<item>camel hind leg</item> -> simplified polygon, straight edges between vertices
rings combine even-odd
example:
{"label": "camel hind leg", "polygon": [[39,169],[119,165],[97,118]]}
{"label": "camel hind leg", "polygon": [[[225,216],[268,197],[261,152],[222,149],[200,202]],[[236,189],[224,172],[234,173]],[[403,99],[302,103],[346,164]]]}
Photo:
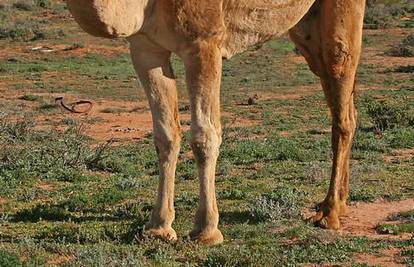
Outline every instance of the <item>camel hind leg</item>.
{"label": "camel hind leg", "polygon": [[355,77],[360,55],[362,36],[363,17],[365,5],[365,0],[321,0],[316,2],[308,13],[290,32],[290,36],[306,59],[311,69],[320,79],[332,117],[332,139],[333,161],[330,185],[326,198],[320,205],[319,210],[312,220],[318,225],[325,228],[336,229],[340,227],[339,217],[345,213],[349,189],[349,165],[352,141],[355,132],[357,115],[354,103],[354,89]]}

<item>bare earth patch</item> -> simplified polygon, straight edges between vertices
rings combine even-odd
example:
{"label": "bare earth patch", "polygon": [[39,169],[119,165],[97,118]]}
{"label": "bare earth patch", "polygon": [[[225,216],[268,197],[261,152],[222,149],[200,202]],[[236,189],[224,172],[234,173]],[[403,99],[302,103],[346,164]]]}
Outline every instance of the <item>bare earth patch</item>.
{"label": "bare earth patch", "polygon": [[357,253],[354,255],[356,262],[368,264],[366,265],[370,266],[393,266],[398,267],[407,266],[398,262],[398,258],[401,250],[395,248],[384,250],[383,250],[380,255],[376,255],[365,253]]}
{"label": "bare earth patch", "polygon": [[109,56],[117,55],[127,53],[129,52],[127,45],[121,46],[104,46],[93,44],[84,44],[80,46],[73,45],[57,44],[37,43],[34,45],[29,46],[25,45],[5,47],[0,50],[0,59],[6,59],[12,57],[32,57],[36,58],[45,54],[54,54],[60,56],[72,56],[81,57],[91,53]]}
{"label": "bare earth patch", "polygon": [[[384,238],[391,239],[397,239],[406,240],[412,238],[412,234],[405,234],[397,236],[391,235],[378,234],[375,229],[377,225],[385,222],[392,215],[407,211],[414,210],[414,199],[400,200],[402,201],[388,202],[383,200],[372,203],[363,203],[359,202],[350,206],[348,215],[342,219],[343,228],[340,233],[347,235],[362,236],[379,240]],[[399,263],[398,264],[401,250],[397,248],[392,248],[381,251],[381,255],[375,255],[367,253],[358,253],[354,255],[357,262],[368,264],[370,266],[406,266]]]}
{"label": "bare earth patch", "polygon": [[414,199],[406,199],[401,201],[389,202],[382,200],[371,203],[365,203],[359,202],[351,205],[347,216],[342,219],[343,228],[341,231],[342,233],[357,236],[363,236],[371,238],[381,238],[385,236],[376,233],[375,227],[379,224],[386,221],[391,215],[409,211],[414,209]]}
{"label": "bare earth patch", "polygon": [[[89,112],[79,114],[70,112],[61,107],[56,102],[56,109],[51,113],[43,115],[36,115],[36,129],[41,130],[65,130],[68,126],[63,122],[71,120],[81,123],[85,131],[86,135],[100,142],[105,141],[112,140],[118,143],[127,143],[139,140],[151,134],[153,129],[152,124],[152,116],[146,101],[132,101],[93,99],[86,99],[92,101],[92,108]],[[26,112],[38,109],[40,102],[20,100],[25,93],[6,91],[0,98],[4,99],[10,103],[13,102],[17,105],[21,105]],[[243,127],[251,127],[259,125],[261,121],[247,119],[228,112],[222,112],[223,119],[227,119],[230,122],[222,126],[228,128]],[[62,97],[65,104],[71,107],[71,103],[81,100],[87,100],[73,94],[51,93],[32,93],[31,95],[48,98],[52,105],[55,97]],[[188,131],[190,127],[189,123],[191,119],[190,112],[188,110],[180,112],[181,127],[182,131]]]}
{"label": "bare earth patch", "polygon": [[55,188],[55,186],[53,184],[49,183],[41,183],[35,186],[37,187],[37,188],[41,190],[50,192],[54,190]]}
{"label": "bare earth patch", "polygon": [[[397,201],[391,201],[379,200],[373,203],[357,202],[348,206],[348,211],[347,216],[341,218],[342,229],[338,231],[340,235],[347,236],[367,237],[373,240],[393,239],[396,240],[408,240],[414,236],[411,234],[405,233],[400,235],[380,234],[376,232],[376,227],[381,224],[386,223],[389,218],[393,215],[414,210],[414,198]],[[397,248],[392,248],[381,251],[380,255],[365,253],[355,253],[355,260],[360,263],[365,263],[371,266],[406,266],[399,263],[399,259],[401,250]],[[307,219],[313,214],[310,210],[304,211],[304,215]]]}
{"label": "bare earth patch", "polygon": [[322,89],[320,85],[314,85],[306,86],[308,85],[304,86],[297,86],[292,89],[286,90],[282,92],[276,92],[278,93],[273,92],[265,93],[263,92],[259,94],[259,101],[270,100],[294,100],[299,99],[306,96],[312,95],[318,92],[322,92]]}
{"label": "bare earth patch", "polygon": [[55,257],[54,257],[47,261],[47,264],[50,266],[59,266],[70,262],[74,260],[75,257],[74,256],[66,255],[60,255]]}

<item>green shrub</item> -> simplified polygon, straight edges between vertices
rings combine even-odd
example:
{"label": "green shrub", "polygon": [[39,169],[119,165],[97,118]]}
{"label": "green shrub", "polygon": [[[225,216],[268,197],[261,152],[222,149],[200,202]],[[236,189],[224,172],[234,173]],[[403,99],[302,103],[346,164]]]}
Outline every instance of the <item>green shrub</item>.
{"label": "green shrub", "polygon": [[118,189],[123,191],[128,190],[141,188],[143,186],[140,180],[139,180],[135,177],[127,175],[122,177],[117,181],[116,185]]}
{"label": "green shrub", "polygon": [[186,209],[191,209],[195,206],[197,205],[199,197],[195,194],[190,192],[183,192],[176,198],[175,203],[177,207],[183,207]]}
{"label": "green shrub", "polygon": [[55,224],[44,229],[35,236],[39,239],[46,240],[51,240],[60,242],[77,243],[81,241],[80,239],[85,237],[86,236],[82,236],[80,232],[79,225],[76,224],[71,222],[63,223]]}
{"label": "green shrub", "polygon": [[108,146],[99,146],[95,148],[91,148],[91,144],[88,138],[84,135],[82,126],[77,125],[70,127],[64,132],[55,131],[49,132],[43,132],[35,131],[33,121],[29,116],[15,121],[10,121],[6,118],[0,119],[0,145],[4,145],[0,151],[0,177],[9,181],[16,179],[20,181],[31,176],[47,179],[53,179],[63,181],[69,181],[82,180],[86,175],[84,171],[91,168],[93,164],[98,164],[103,158]]}
{"label": "green shrub", "polygon": [[368,189],[366,185],[357,184],[353,184],[350,186],[349,199],[350,201],[365,202],[372,202],[378,197],[372,189]]}
{"label": "green shrub", "polygon": [[41,31],[38,24],[34,22],[25,22],[19,21],[15,23],[10,25],[4,24],[0,26],[0,39],[9,39],[15,41],[32,41],[36,40],[43,39],[44,35]]}
{"label": "green shrub", "polygon": [[407,57],[414,57],[414,34],[410,34],[398,45],[391,48],[385,52],[385,54],[390,56]]}
{"label": "green shrub", "polygon": [[259,221],[267,221],[274,222],[279,221],[283,219],[294,218],[300,215],[301,208],[303,204],[303,194],[294,189],[286,187],[281,187],[270,193],[263,194],[253,200],[250,205],[250,213],[254,220]]}
{"label": "green shrub", "polygon": [[385,1],[371,0],[367,2],[364,20],[364,28],[377,29],[390,28],[398,26],[401,24],[401,18],[411,12],[412,7],[408,1]]}
{"label": "green shrub", "polygon": [[414,223],[411,223],[407,222],[409,223],[393,224],[383,224],[379,225],[376,227],[376,231],[381,234],[391,234],[398,235],[402,233],[414,233]]}
{"label": "green shrub", "polygon": [[402,262],[408,266],[409,267],[413,267],[414,265],[414,249],[406,248],[401,253],[402,258]]}
{"label": "green shrub", "polygon": [[264,162],[286,161],[291,160],[304,162],[312,160],[314,156],[308,153],[307,144],[302,143],[300,139],[292,139],[274,136],[264,140],[238,140],[234,142],[228,142],[223,144],[221,149],[220,160],[223,159],[227,160],[229,164],[241,165],[242,164],[248,164],[259,161]]}
{"label": "green shrub", "polygon": [[32,134],[34,125],[33,121],[28,117],[18,118],[17,120],[13,120],[9,119],[7,115],[0,117],[0,143],[20,143],[29,140]]}
{"label": "green shrub", "polygon": [[409,221],[414,222],[414,210],[410,210],[412,211],[403,212],[395,215],[390,219],[395,220],[404,221],[411,222]]}
{"label": "green shrub", "polygon": [[31,11],[36,7],[38,7],[46,9],[51,7],[52,5],[50,1],[51,0],[20,0],[20,1],[13,3],[12,7],[18,10],[25,11]]}
{"label": "green shrub", "polygon": [[22,266],[22,264],[19,258],[16,256],[12,254],[11,254],[4,250],[0,250],[0,266],[3,267],[17,267]]}
{"label": "green shrub", "polygon": [[414,73],[414,65],[408,65],[406,66],[400,66],[394,69],[395,72],[402,73]]}
{"label": "green shrub", "polygon": [[125,199],[127,193],[111,187],[99,190],[95,193],[88,193],[82,192],[78,193],[59,204],[59,206],[71,212],[82,212],[91,211],[93,212],[106,210],[108,208],[112,208],[116,204]]}
{"label": "green shrub", "polygon": [[67,200],[61,203],[60,206],[67,210],[71,212],[74,212],[83,211],[93,206],[94,204],[91,197],[87,194],[83,192],[80,192]]}
{"label": "green shrub", "polygon": [[407,111],[407,107],[398,103],[392,102],[388,100],[378,100],[368,97],[363,100],[363,105],[366,110],[367,114],[371,119],[373,123],[376,130],[382,132],[388,129],[392,129],[398,126],[398,127],[411,125],[413,122],[413,118],[411,114]]}
{"label": "green shrub", "polygon": [[46,9],[51,7],[51,2],[48,0],[34,0],[35,5],[42,8]]}
{"label": "green shrub", "polygon": [[[133,250],[127,252],[123,252],[121,248],[100,246],[86,246],[76,251],[74,263],[69,266],[120,266],[131,267],[150,266],[150,264],[146,263],[141,254]],[[160,266],[168,266],[167,264]]]}
{"label": "green shrub", "polygon": [[414,130],[411,126],[406,128],[396,128],[391,131],[389,131],[385,138],[388,143],[389,143],[390,147],[397,149],[400,148],[413,148],[414,146]]}
{"label": "green shrub", "polygon": [[3,23],[5,24],[0,25],[0,39],[8,39],[14,41],[20,41],[24,42],[40,40],[49,39],[59,39],[65,36],[64,31],[60,30],[53,30],[47,29],[41,24],[36,21],[28,20],[23,21],[18,21],[12,24],[8,23]]}
{"label": "green shrub", "polygon": [[27,95],[24,95],[20,97],[19,98],[19,99],[27,101],[35,101],[39,100],[40,97],[36,95],[29,94],[25,94]]}
{"label": "green shrub", "polygon": [[218,193],[218,197],[221,199],[232,199],[230,200],[244,199],[247,195],[248,194],[244,191],[237,189],[226,189],[228,190],[224,190]]}
{"label": "green shrub", "polygon": [[19,1],[17,2],[12,5],[14,9],[15,8],[19,10],[25,11],[29,11],[33,10],[33,4],[32,2],[24,1]]}

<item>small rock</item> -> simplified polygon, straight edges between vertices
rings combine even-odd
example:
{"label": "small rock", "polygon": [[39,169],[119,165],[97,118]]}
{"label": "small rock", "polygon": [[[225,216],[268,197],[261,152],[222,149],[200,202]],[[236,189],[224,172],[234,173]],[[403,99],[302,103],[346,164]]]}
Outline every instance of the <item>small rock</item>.
{"label": "small rock", "polygon": [[257,104],[257,102],[259,99],[260,98],[258,94],[253,95],[255,96],[249,97],[248,101],[248,105],[253,105]]}

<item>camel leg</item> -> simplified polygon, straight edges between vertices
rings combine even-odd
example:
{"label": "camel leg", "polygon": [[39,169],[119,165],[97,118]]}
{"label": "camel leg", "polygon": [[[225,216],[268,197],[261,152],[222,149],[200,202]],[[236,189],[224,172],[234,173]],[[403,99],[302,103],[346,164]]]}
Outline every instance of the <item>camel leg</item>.
{"label": "camel leg", "polygon": [[332,229],[338,229],[340,225],[339,217],[345,213],[349,189],[349,164],[352,141],[356,126],[356,112],[354,104],[354,89],[355,77],[361,49],[362,29],[365,0],[359,0],[351,1],[343,0],[323,1],[316,2],[309,12],[290,32],[290,36],[305,57],[314,73],[319,76],[332,116],[332,140],[333,162],[330,186],[325,200],[321,204],[318,212],[312,219],[319,226]]}
{"label": "camel leg", "polygon": [[192,122],[191,129],[192,135],[191,146],[197,163],[200,188],[199,194],[200,194],[199,206],[197,210],[194,227],[190,235],[191,238],[203,244],[212,245],[223,242],[223,237],[218,228],[219,215],[216,201],[215,188],[215,170],[221,141],[220,106],[219,99],[222,61],[220,50],[217,45],[212,42],[201,41],[190,52],[186,52],[181,55],[185,64],[187,83],[191,105],[191,116]]}
{"label": "camel leg", "polygon": [[131,46],[131,54],[134,66],[144,88],[148,99],[152,114],[153,120],[154,141],[159,161],[159,168],[160,172],[158,192],[156,202],[151,217],[150,221],[145,228],[145,233],[152,236],[170,240],[177,240],[177,234],[171,226],[175,216],[174,205],[174,184],[176,165],[179,151],[180,141],[180,128],[178,116],[177,93],[176,84],[170,63],[170,52],[163,49],[152,43],[144,37],[139,35],[129,39]]}

